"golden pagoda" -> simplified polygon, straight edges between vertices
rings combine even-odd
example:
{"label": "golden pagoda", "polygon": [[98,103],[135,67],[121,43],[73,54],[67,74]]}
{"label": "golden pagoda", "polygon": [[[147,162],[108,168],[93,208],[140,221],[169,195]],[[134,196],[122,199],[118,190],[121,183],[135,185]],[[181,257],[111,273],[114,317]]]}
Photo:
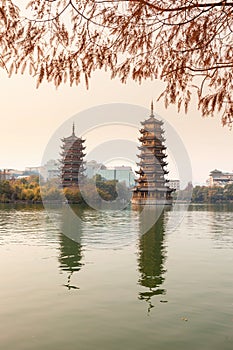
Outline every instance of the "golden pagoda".
{"label": "golden pagoda", "polygon": [[84,177],[84,163],[83,159],[85,155],[83,152],[86,147],[82,144],[86,141],[76,136],[75,133],[75,127],[73,123],[72,135],[66,138],[61,139],[63,145],[61,146],[62,150],[61,154],[62,158],[61,161],[62,167],[61,165],[62,186],[67,187],[78,186],[79,181]]}
{"label": "golden pagoda", "polygon": [[174,190],[168,187],[168,180],[164,178],[168,173],[165,167],[169,164],[166,161],[166,147],[164,144],[165,140],[164,136],[163,122],[155,118],[153,108],[153,100],[151,106],[151,114],[149,118],[142,122],[142,129],[140,130],[141,136],[139,140],[141,144],[138,148],[141,152],[138,156],[140,160],[137,164],[139,168],[139,170],[135,172],[140,176],[135,180],[136,184],[133,190],[132,204],[143,205],[145,204],[160,205],[172,204],[172,198],[171,194]]}

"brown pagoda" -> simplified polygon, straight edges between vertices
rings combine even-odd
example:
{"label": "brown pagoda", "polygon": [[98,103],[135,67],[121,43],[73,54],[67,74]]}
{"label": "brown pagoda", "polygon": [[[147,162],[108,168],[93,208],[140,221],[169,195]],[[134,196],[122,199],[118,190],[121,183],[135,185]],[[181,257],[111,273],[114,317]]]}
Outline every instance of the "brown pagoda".
{"label": "brown pagoda", "polygon": [[164,177],[169,173],[166,169],[167,164],[166,159],[167,155],[165,153],[166,149],[165,142],[163,126],[163,122],[155,118],[153,110],[153,101],[151,104],[151,114],[149,118],[142,122],[142,129],[140,130],[141,136],[139,140],[142,144],[138,147],[141,152],[138,156],[140,160],[137,164],[139,168],[139,170],[135,172],[140,176],[135,180],[136,184],[133,190],[132,204],[148,204],[159,205],[172,204],[172,198],[171,193],[174,191],[168,187],[168,180]]}
{"label": "brown pagoda", "polygon": [[86,147],[82,144],[86,141],[76,136],[75,133],[75,128],[73,123],[72,135],[66,138],[61,139],[62,143],[61,149],[62,147],[61,157],[62,155],[61,164],[61,168],[62,186],[67,187],[78,186],[80,180],[84,179],[84,163],[83,159],[85,155],[83,152]]}

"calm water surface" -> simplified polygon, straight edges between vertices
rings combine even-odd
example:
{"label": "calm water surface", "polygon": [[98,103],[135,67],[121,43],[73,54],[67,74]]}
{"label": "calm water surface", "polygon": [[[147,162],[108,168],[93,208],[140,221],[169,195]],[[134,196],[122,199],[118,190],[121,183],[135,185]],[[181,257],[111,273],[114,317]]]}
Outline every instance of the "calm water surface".
{"label": "calm water surface", "polygon": [[82,225],[78,228],[80,236],[80,243],[76,243],[65,236],[51,223],[45,210],[39,206],[13,206],[1,205],[0,210],[0,260],[1,264],[0,315],[0,349],[8,350],[69,350],[116,349],[139,350],[156,349],[161,350],[180,349],[216,349],[231,350],[233,346],[233,206],[192,206],[186,214],[180,226],[170,234],[167,225],[171,213],[167,211],[163,213],[156,225],[146,234],[140,237],[138,228],[140,224],[137,212],[131,210],[108,212],[82,211]]}

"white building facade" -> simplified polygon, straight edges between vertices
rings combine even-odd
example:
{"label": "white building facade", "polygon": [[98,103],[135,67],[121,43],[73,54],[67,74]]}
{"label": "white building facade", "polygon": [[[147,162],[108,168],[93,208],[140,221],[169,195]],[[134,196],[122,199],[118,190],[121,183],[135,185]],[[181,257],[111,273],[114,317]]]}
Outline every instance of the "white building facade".
{"label": "white building facade", "polygon": [[229,173],[230,172],[223,172],[219,170],[215,169],[216,170],[211,171],[209,177],[206,182],[208,183],[206,184],[210,187],[218,186],[223,187],[228,184],[232,184],[233,182],[233,172]]}

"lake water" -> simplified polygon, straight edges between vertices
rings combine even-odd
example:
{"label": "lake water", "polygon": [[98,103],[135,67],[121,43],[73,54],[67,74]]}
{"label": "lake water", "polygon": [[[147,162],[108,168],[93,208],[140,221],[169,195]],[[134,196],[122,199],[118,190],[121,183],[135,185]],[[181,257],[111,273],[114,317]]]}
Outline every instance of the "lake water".
{"label": "lake water", "polygon": [[4,350],[71,350],[75,349],[86,350],[102,349],[115,350],[121,349],[132,350],[156,349],[161,350],[177,349],[181,350],[194,349],[230,350],[233,346],[233,206],[210,206],[198,205],[190,207],[180,225],[172,233],[168,226],[170,211],[165,211],[156,224],[144,235],[139,234],[139,213],[131,210],[98,212],[89,210],[81,210],[82,222],[79,243],[74,242],[62,234],[52,223],[42,206],[20,206],[0,205],[0,260],[1,264],[0,315],[0,348]]}

